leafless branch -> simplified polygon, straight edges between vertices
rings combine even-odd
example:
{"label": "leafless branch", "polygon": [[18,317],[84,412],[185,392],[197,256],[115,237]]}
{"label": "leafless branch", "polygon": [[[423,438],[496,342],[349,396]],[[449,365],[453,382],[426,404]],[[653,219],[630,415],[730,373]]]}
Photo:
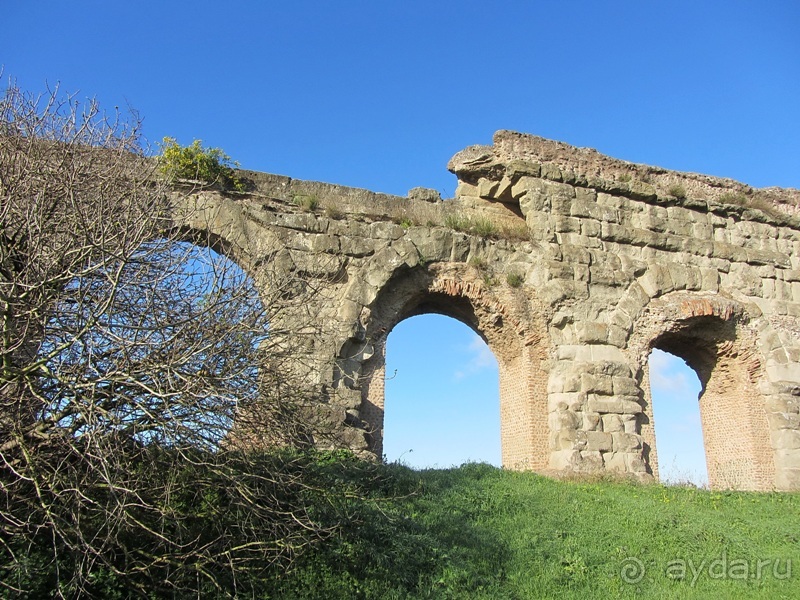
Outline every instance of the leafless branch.
{"label": "leafless branch", "polygon": [[63,597],[101,596],[115,585],[143,593],[244,589],[251,576],[325,538],[331,532],[309,513],[304,497],[331,492],[308,481],[300,455],[253,452],[256,437],[259,445],[298,446],[314,438],[312,415],[319,391],[305,381],[296,365],[304,336],[315,336],[313,326],[282,331],[283,291],[293,283],[279,279],[258,286],[232,263],[171,231],[168,192],[142,147],[136,114],[103,113],[94,101],[82,102],[55,89],[37,98],[21,91],[11,82],[0,102],[0,352],[0,564],[0,584],[8,590],[36,593],[38,572],[49,573]]}

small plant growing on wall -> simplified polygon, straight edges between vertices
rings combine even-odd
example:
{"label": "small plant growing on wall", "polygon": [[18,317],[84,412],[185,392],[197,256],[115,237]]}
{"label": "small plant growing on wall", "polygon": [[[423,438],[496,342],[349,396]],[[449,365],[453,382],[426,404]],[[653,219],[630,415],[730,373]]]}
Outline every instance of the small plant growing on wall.
{"label": "small plant growing on wall", "polygon": [[685,188],[679,184],[674,184],[668,189],[668,193],[678,199],[686,199],[687,195]]}
{"label": "small plant growing on wall", "polygon": [[513,288],[517,288],[521,286],[524,281],[524,277],[517,273],[509,273],[506,278],[508,285]]}
{"label": "small plant growing on wall", "polygon": [[731,204],[739,206],[746,206],[748,203],[747,198],[744,194],[735,192],[727,192],[720,195],[719,200],[722,203],[727,204]]}
{"label": "small plant growing on wall", "polygon": [[317,209],[319,205],[319,201],[315,195],[295,195],[293,198],[294,203],[305,212],[312,212]]}
{"label": "small plant growing on wall", "polygon": [[328,218],[332,219],[337,220],[344,218],[345,214],[341,209],[336,206],[332,204],[327,204],[325,207],[325,214]]}
{"label": "small plant growing on wall", "polygon": [[445,216],[444,223],[445,226],[460,232],[468,233],[484,237],[490,237],[497,236],[499,232],[497,227],[492,221],[487,218],[479,217],[470,218],[454,214]]}
{"label": "small plant growing on wall", "polygon": [[201,140],[194,140],[190,146],[181,146],[176,139],[169,137],[164,137],[161,145],[162,150],[159,160],[159,170],[168,180],[173,181],[180,179],[198,181],[208,184],[217,184],[224,188],[244,191],[245,185],[237,176],[234,170],[240,166],[219,148],[203,148]]}
{"label": "small plant growing on wall", "polygon": [[478,270],[481,271],[485,270],[488,266],[486,260],[477,256],[473,256],[469,259],[468,264]]}

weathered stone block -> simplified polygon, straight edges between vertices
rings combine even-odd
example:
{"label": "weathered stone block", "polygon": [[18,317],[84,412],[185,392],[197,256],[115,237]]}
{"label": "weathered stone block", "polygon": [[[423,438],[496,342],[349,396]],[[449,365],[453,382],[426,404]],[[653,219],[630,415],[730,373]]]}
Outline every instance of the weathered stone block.
{"label": "weathered stone block", "polygon": [[617,452],[627,452],[641,448],[641,439],[640,435],[618,432],[610,434],[613,439],[613,449]]}
{"label": "weathered stone block", "polygon": [[572,449],[563,449],[550,452],[549,468],[556,471],[568,471],[573,469],[574,465],[580,462],[580,451]]}
{"label": "weathered stone block", "polygon": [[701,283],[701,290],[708,292],[718,292],[719,288],[719,271],[712,268],[704,268],[700,267]]}
{"label": "weathered stone block", "polygon": [[787,491],[800,489],[800,469],[791,469],[783,467],[777,470],[775,484],[775,488],[780,491]]}
{"label": "weathered stone block", "polygon": [[556,233],[556,238],[560,244],[570,244],[574,246],[579,246],[585,248],[595,248],[599,249],[603,247],[601,239],[588,237],[579,233],[563,232],[565,233]]}
{"label": "weathered stone block", "polygon": [[767,419],[770,425],[770,430],[775,431],[781,429],[789,429],[796,430],[800,429],[800,415],[787,413],[767,413]]}
{"label": "weathered stone block", "polygon": [[637,419],[635,416],[627,415],[622,416],[623,425],[623,429],[625,433],[633,434],[634,433],[639,433],[639,429]]}
{"label": "weathered stone block", "polygon": [[514,204],[515,200],[512,195],[512,190],[513,184],[510,178],[505,177],[500,181],[495,193],[494,198],[498,201],[506,203]]}
{"label": "weathered stone block", "polygon": [[557,166],[550,163],[546,163],[541,165],[541,169],[540,173],[542,178],[557,182],[562,181],[562,172]]}
{"label": "weathered stone block", "polygon": [[417,249],[420,256],[429,261],[435,260],[437,261],[446,260],[451,256],[453,241],[453,232],[445,229],[431,229],[419,227],[412,227],[407,232],[407,236]]}
{"label": "weathered stone block", "polygon": [[619,303],[618,308],[626,314],[632,322],[639,315],[641,311],[650,301],[650,297],[638,282],[634,282],[629,287],[627,293]]}
{"label": "weathered stone block", "polygon": [[782,469],[800,469],[800,449],[776,449],[775,454],[775,458],[776,466]]}
{"label": "weathered stone block", "polygon": [[782,274],[783,280],[789,282],[800,282],[800,270],[792,269],[788,269],[780,271]]}
{"label": "weathered stone block", "polygon": [[580,378],[581,380],[581,391],[585,393],[594,393],[609,396],[613,395],[612,377],[604,375],[583,373]]}
{"label": "weathered stone block", "polygon": [[626,346],[629,335],[628,329],[623,328],[613,325],[609,325],[608,343],[623,349]]}
{"label": "weathered stone block", "polygon": [[568,430],[565,429],[561,430],[552,431],[550,435],[550,448],[559,451],[570,450],[575,449],[578,444],[577,433],[575,429]]}
{"label": "weathered stone block", "polygon": [[478,186],[460,180],[456,188],[455,195],[457,198],[466,197],[479,197]]}
{"label": "weathered stone block", "polygon": [[418,249],[410,240],[403,238],[392,243],[390,247],[395,251],[403,262],[409,267],[414,267],[418,265],[420,257]]}
{"label": "weathered stone block", "polygon": [[340,249],[341,253],[347,256],[358,258],[364,257],[374,252],[376,248],[375,240],[362,237],[354,237],[340,236],[339,239]]}
{"label": "weathered stone block", "polygon": [[581,229],[581,222],[579,219],[562,215],[554,215],[553,223],[554,225],[554,229],[557,233],[570,232],[575,232],[580,233]]}
{"label": "weathered stone block", "polygon": [[603,414],[610,413],[624,413],[623,404],[620,400],[612,399],[590,395],[587,400],[587,406],[590,411]]}
{"label": "weathered stone block", "polygon": [[588,265],[579,265],[573,265],[574,275],[574,280],[580,282],[588,284],[590,279],[590,273]]}
{"label": "weathered stone block", "polygon": [[627,365],[626,358],[617,346],[596,344],[588,347],[593,362],[602,364],[596,365],[600,372],[613,375],[616,374],[630,373],[630,369]]}
{"label": "weathered stone block", "polygon": [[548,392],[553,393],[567,393],[580,391],[580,378],[577,374],[571,373],[558,373],[552,372],[548,382]]}
{"label": "weathered stone block", "polygon": [[641,395],[641,389],[638,383],[634,378],[615,376],[613,379],[613,391],[614,395],[635,397]]}
{"label": "weathered stone block", "polygon": [[556,431],[563,429],[574,429],[578,428],[580,424],[578,416],[573,412],[569,410],[558,410],[549,414],[549,423],[551,430]]}
{"label": "weathered stone block", "polygon": [[440,193],[433,189],[421,187],[416,187],[409,190],[408,195],[409,200],[416,201],[421,201],[433,203],[441,202],[442,200]]}
{"label": "weathered stone block", "polygon": [[674,290],[674,284],[671,277],[669,268],[658,264],[650,264],[647,271],[644,276],[639,279],[639,283],[644,291],[652,298],[660,296]]}
{"label": "weathered stone block", "polygon": [[613,442],[612,434],[598,431],[586,431],[586,438],[587,442],[586,449],[592,451],[608,451],[612,450]]}
{"label": "weathered stone block", "polygon": [[481,178],[478,183],[477,189],[478,191],[478,196],[485,199],[494,198],[497,190],[499,186],[499,181],[494,181]]}
{"label": "weathered stone block", "polygon": [[580,428],[585,431],[594,431],[599,429],[601,415],[598,413],[594,413],[585,411],[581,413],[581,419]]}
{"label": "weathered stone block", "polygon": [[606,414],[602,416],[602,430],[611,433],[616,432],[620,432],[624,431],[623,421],[620,415],[616,414]]}
{"label": "weathered stone block", "polygon": [[576,403],[581,403],[585,400],[586,396],[576,391],[577,392],[556,392],[548,394],[548,405],[550,410],[565,410]]}
{"label": "weathered stone block", "polygon": [[541,163],[518,159],[510,161],[505,170],[505,175],[513,181],[516,182],[527,176],[531,176],[536,178],[540,177],[541,171]]}
{"label": "weathered stone block", "polygon": [[608,325],[604,323],[592,322],[588,322],[579,327],[578,332],[579,340],[584,343],[589,344],[606,344],[608,341]]}
{"label": "weathered stone block", "polygon": [[622,473],[629,472],[628,463],[625,453],[611,452],[603,454],[605,469],[612,472]]}
{"label": "weathered stone block", "polygon": [[[597,192],[592,188],[580,187],[575,188],[576,200],[576,205],[584,203],[597,203]],[[576,215],[572,214],[575,216],[588,216],[586,215]]]}
{"label": "weathered stone block", "polygon": [[603,461],[601,451],[583,450],[580,453],[580,457],[574,468],[579,472],[596,473],[602,471],[603,467]]}
{"label": "weathered stone block", "polygon": [[638,400],[639,399],[621,399],[622,405],[622,412],[630,415],[643,413],[642,407]]}

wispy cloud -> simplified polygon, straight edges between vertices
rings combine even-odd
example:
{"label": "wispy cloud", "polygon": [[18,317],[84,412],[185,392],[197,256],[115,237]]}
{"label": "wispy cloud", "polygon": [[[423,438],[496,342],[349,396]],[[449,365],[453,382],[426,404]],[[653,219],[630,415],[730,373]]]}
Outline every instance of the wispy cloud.
{"label": "wispy cloud", "polygon": [[699,390],[699,381],[695,373],[680,358],[658,350],[654,350],[649,359],[651,389],[654,396],[671,397],[689,397],[693,395],[696,400]]}
{"label": "wispy cloud", "polygon": [[461,348],[462,352],[468,355],[467,361],[463,368],[455,371],[453,376],[456,381],[458,381],[491,368],[496,368],[496,359],[486,343],[475,333],[466,347]]}

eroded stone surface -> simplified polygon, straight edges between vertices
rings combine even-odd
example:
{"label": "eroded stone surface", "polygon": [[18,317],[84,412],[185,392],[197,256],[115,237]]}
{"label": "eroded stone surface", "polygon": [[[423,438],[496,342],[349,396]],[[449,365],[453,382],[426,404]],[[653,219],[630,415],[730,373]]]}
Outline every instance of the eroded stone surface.
{"label": "eroded stone surface", "polygon": [[[499,362],[503,465],[509,468],[580,472],[613,471],[647,479],[658,474],[647,359],[655,346],[683,357],[697,372],[705,389],[700,401],[711,486],[745,489],[800,489],[800,223],[794,214],[800,196],[796,190],[756,190],[738,182],[618,161],[593,151],[512,132],[497,132],[493,146],[474,146],[456,155],[448,166],[460,179],[456,198],[439,203],[430,191],[415,190],[406,199],[338,186],[246,172],[254,185],[251,193],[228,196],[209,190],[189,195],[190,217],[175,217],[184,227],[212,233],[223,248],[265,286],[275,279],[263,273],[277,271],[315,286],[320,292],[284,316],[288,320],[312,317],[322,333],[308,352],[317,382],[339,417],[347,444],[361,452],[382,455],[385,341],[393,326],[412,315],[434,311],[462,320],[487,341]],[[498,229],[481,238],[454,220],[489,219]],[[315,212],[302,213],[293,198],[312,195],[319,201]]]}

